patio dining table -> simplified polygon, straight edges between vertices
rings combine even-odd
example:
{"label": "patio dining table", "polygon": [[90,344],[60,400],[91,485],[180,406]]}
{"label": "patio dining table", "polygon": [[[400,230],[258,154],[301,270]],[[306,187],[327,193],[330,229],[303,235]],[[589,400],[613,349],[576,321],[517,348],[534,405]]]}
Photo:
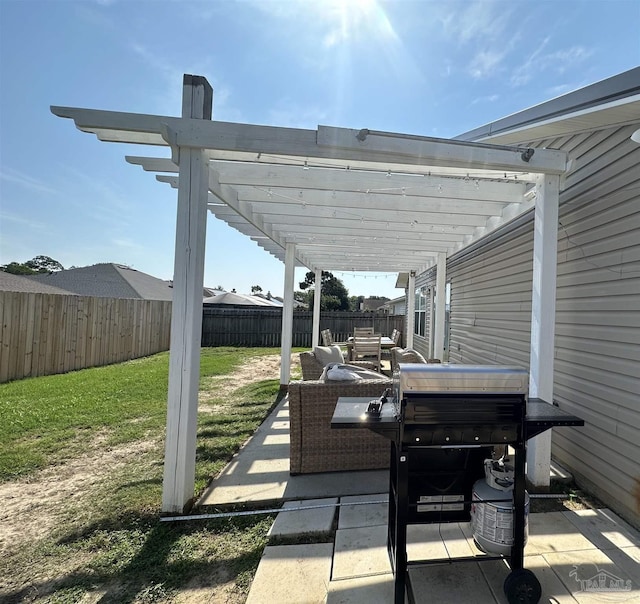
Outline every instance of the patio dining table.
{"label": "patio dining table", "polygon": [[[381,349],[383,350],[392,348],[397,345],[390,337],[386,336],[381,336]],[[346,343],[347,351],[347,357],[348,361],[352,360],[353,340],[353,335],[347,339]]]}

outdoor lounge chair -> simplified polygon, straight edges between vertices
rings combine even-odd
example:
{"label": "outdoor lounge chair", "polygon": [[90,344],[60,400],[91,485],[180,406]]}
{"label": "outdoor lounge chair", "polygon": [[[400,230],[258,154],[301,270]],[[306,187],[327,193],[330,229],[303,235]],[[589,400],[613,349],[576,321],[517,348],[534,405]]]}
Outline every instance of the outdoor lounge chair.
{"label": "outdoor lounge chair", "polygon": [[288,391],[290,422],[290,474],[357,470],[380,469],[389,467],[390,453],[390,441],[368,430],[348,430],[332,429],[330,423],[339,397],[379,397],[393,383],[382,375],[380,380],[363,380],[351,382],[299,381],[290,382]]}
{"label": "outdoor lounge chair", "polygon": [[396,371],[399,363],[441,363],[440,359],[435,358],[425,359],[423,355],[412,349],[406,349],[399,347],[390,348],[391,356],[391,369],[392,373]]}

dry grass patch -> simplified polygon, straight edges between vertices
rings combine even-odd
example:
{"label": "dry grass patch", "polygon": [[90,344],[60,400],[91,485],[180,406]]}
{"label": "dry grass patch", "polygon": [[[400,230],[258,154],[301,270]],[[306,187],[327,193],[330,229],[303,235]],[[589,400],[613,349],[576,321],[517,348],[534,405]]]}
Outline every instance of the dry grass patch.
{"label": "dry grass patch", "polygon": [[[19,456],[6,456],[7,448],[0,449],[0,467],[4,468],[4,482],[0,486],[0,602],[31,602],[62,603],[83,602],[160,602],[242,604],[263,550],[272,518],[264,516],[178,524],[159,523],[168,357],[164,354],[109,368],[99,368],[56,377],[55,393],[48,392],[49,409],[34,409],[34,415],[52,417],[50,433],[28,415],[22,417],[0,404],[0,421],[18,421]],[[197,461],[197,490],[204,488],[212,476],[222,468],[274,406],[279,386],[279,356],[274,350],[238,349],[203,349]],[[0,396],[25,405],[51,386],[46,378],[38,378],[25,385],[0,385]],[[77,404],[70,406],[65,390]]]}

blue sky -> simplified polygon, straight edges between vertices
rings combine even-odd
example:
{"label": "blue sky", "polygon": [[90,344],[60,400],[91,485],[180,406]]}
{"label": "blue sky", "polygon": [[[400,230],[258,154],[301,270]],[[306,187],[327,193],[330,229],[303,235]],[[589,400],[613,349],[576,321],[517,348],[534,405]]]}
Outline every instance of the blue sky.
{"label": "blue sky", "polygon": [[[49,111],[51,105],[170,115],[180,115],[182,74],[204,75],[214,87],[213,119],[314,129],[319,124],[449,137],[640,65],[640,0],[435,1],[423,0],[198,0],[0,0],[0,265],[47,254],[67,267],[106,262],[122,263],[164,279],[172,278],[176,193],[124,159],[125,154],[167,155],[164,150],[100,142]],[[285,266],[222,222],[208,218],[205,284],[248,293],[253,284],[281,296]],[[402,295],[394,286],[396,275],[336,273],[353,295]],[[296,273],[296,285],[305,272]]]}

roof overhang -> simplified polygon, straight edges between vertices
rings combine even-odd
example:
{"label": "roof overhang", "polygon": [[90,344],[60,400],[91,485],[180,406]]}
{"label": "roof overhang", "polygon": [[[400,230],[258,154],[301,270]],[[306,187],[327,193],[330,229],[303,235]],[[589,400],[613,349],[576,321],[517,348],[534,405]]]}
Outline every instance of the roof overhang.
{"label": "roof overhang", "polygon": [[73,119],[77,127],[105,141],[171,147],[173,158],[127,157],[127,161],[157,174],[157,179],[177,188],[180,148],[203,149],[209,162],[209,211],[284,262],[286,244],[295,244],[296,264],[315,270],[396,272],[409,271],[422,272],[434,264],[439,254],[451,255],[534,207],[535,185],[541,174],[562,174],[566,169],[567,155],[560,151],[458,141],[385,132],[319,126],[316,130],[298,129],[52,106],[52,112],[58,116]]}
{"label": "roof overhang", "polygon": [[526,144],[613,127],[620,127],[638,122],[640,114],[640,66],[622,73],[476,128],[457,137],[456,140],[479,141],[501,144]]}

